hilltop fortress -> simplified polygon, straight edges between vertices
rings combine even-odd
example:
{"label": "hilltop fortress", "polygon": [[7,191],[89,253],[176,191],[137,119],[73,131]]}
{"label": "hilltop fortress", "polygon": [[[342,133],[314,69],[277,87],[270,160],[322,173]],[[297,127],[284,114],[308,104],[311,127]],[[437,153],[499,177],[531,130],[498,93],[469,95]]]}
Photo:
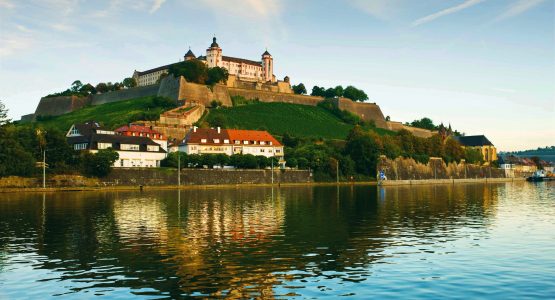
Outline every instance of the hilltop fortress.
{"label": "hilltop fortress", "polygon": [[[164,96],[181,102],[189,106],[199,106],[201,110],[196,110],[196,115],[201,116],[205,107],[210,107],[213,100],[219,101],[224,106],[232,106],[231,97],[241,96],[247,99],[263,102],[282,102],[295,104],[316,106],[320,101],[324,100],[323,97],[294,94],[291,88],[289,76],[285,76],[283,80],[277,80],[273,72],[274,61],[272,55],[266,50],[262,55],[260,61],[256,61],[222,55],[222,50],[214,37],[210,47],[206,49],[206,55],[196,57],[190,49],[184,56],[184,60],[197,59],[206,63],[209,68],[217,66],[227,69],[229,73],[229,78],[225,84],[217,84],[210,86],[188,82],[182,77],[176,78],[172,75],[161,76],[168,73],[169,68],[179,62],[144,71],[134,71],[133,76],[138,83],[137,87],[99,94],[90,95],[86,97],[66,96],[42,98],[34,114],[27,115],[21,118],[25,121],[32,120],[37,116],[54,116],[64,114],[81,108],[87,105],[97,105],[148,96]],[[374,103],[360,102],[355,102],[349,99],[340,97],[335,100],[335,104],[339,109],[346,110],[357,115],[363,120],[369,122],[374,122],[377,127],[395,131],[405,129],[420,137],[429,137],[435,133],[428,130],[407,126],[399,122],[387,121],[378,105]],[[176,116],[172,112],[161,116],[161,120],[167,121],[174,126],[179,126],[184,130],[191,126],[196,120],[190,116]],[[167,135],[174,135],[163,128],[157,129]],[[152,124],[160,126],[164,124]]]}

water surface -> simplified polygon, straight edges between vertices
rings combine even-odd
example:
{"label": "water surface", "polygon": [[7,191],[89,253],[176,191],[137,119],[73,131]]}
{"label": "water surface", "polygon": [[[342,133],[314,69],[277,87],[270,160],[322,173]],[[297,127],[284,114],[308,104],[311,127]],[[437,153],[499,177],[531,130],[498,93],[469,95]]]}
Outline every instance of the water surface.
{"label": "water surface", "polygon": [[522,183],[445,185],[410,187],[345,186],[341,187],[247,188],[203,190],[129,192],[80,192],[0,194],[0,299],[59,298],[147,298],[214,297],[313,298],[347,296],[354,298],[547,298],[555,296],[555,183]]}

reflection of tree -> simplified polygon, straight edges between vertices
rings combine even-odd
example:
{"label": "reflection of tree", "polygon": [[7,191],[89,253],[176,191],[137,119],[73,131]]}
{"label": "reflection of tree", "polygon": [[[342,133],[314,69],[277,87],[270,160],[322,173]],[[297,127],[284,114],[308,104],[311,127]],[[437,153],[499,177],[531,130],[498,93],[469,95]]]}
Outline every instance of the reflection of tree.
{"label": "reflection of tree", "polygon": [[31,231],[33,236],[23,241],[20,247],[32,247],[43,258],[33,267],[60,270],[62,279],[87,282],[89,287],[127,287],[138,289],[147,287],[167,293],[168,297],[177,298],[183,295],[226,296],[239,298],[258,297],[273,297],[275,288],[290,281],[312,276],[334,277],[355,281],[364,280],[371,271],[371,265],[387,255],[388,247],[403,242],[402,237],[440,239],[457,238],[457,228],[465,228],[471,220],[478,229],[486,226],[497,201],[497,187],[486,185],[429,186],[416,187],[387,187],[380,191],[375,187],[354,186],[344,187],[303,187],[279,189],[260,188],[242,189],[184,190],[178,195],[177,191],[83,193],[49,193],[44,203],[40,195],[21,195],[7,201],[0,201],[0,230],[6,237],[0,235],[0,251],[8,251],[8,237],[27,237]]}

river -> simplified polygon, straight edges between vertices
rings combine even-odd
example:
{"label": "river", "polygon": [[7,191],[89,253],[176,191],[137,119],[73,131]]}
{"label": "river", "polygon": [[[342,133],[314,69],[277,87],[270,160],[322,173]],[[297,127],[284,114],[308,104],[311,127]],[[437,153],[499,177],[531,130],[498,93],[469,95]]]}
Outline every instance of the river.
{"label": "river", "polygon": [[105,298],[144,298],[149,299],[189,297],[282,298],[313,298],[347,296],[354,298],[546,298],[555,296],[555,183],[514,183],[382,187],[370,186],[319,186],[271,188],[267,187],[187,190],[30,193],[0,194],[0,299],[66,298],[70,299]]}

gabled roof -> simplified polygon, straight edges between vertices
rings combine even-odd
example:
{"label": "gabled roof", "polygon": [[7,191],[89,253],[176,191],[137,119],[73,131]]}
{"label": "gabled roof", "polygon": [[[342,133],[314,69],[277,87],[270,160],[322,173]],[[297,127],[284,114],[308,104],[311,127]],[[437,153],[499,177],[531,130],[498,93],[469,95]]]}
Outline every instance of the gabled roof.
{"label": "gabled roof", "polygon": [[[140,151],[145,152],[147,151],[147,146],[151,145],[154,146],[161,146],[149,138],[145,137],[132,136],[128,136],[108,134],[93,134],[89,136],[84,136],[68,137],[67,140],[70,145],[83,143],[87,143],[87,149],[92,150],[98,150],[98,143],[111,143],[114,150],[122,151],[121,148],[121,144],[126,144],[139,145]],[[165,150],[160,147],[158,152],[165,153]]]}
{"label": "gabled roof", "polygon": [[191,50],[190,48],[187,53],[186,52],[185,57],[190,57],[194,58],[196,57],[192,51]]}
{"label": "gabled roof", "polygon": [[262,56],[267,55],[271,56],[271,54],[266,50],[262,55]]}
{"label": "gabled roof", "polygon": [[[195,130],[191,130],[184,139],[184,144],[201,144],[202,139],[206,139],[206,142],[202,144],[213,145],[220,145],[225,144],[223,140],[229,140],[229,144],[234,144],[236,140],[241,142],[245,141],[249,141],[249,145],[252,145],[251,142],[256,141],[257,146],[261,142],[265,142],[268,147],[271,141],[272,146],[281,146],[281,144],[270,134],[266,131],[248,130],[224,129],[220,129],[220,134],[216,128],[198,128]],[[215,138],[219,140],[219,143],[214,143]]]}
{"label": "gabled roof", "polygon": [[176,65],[181,62],[176,62],[178,63],[174,63],[166,65],[151,69],[144,71],[137,71],[137,72],[139,76],[150,73],[164,70],[169,69],[171,66]]}
{"label": "gabled roof", "polygon": [[71,127],[74,127],[79,133],[80,134],[84,136],[88,136],[94,133],[98,130],[100,130],[111,131],[98,123],[99,122],[93,121],[86,121],[88,122],[77,124],[75,124]]}
{"label": "gabled roof", "polygon": [[227,131],[231,141],[237,141],[235,140],[243,141],[247,140],[248,141],[255,141],[259,142],[262,141],[267,142],[271,142],[273,146],[281,146],[281,144],[270,134],[266,131],[248,130],[228,129]]}
{"label": "gabled roof", "polygon": [[471,147],[478,146],[493,146],[493,144],[483,135],[476,135],[474,136],[455,136],[454,138],[460,142],[463,146],[467,146]]}

